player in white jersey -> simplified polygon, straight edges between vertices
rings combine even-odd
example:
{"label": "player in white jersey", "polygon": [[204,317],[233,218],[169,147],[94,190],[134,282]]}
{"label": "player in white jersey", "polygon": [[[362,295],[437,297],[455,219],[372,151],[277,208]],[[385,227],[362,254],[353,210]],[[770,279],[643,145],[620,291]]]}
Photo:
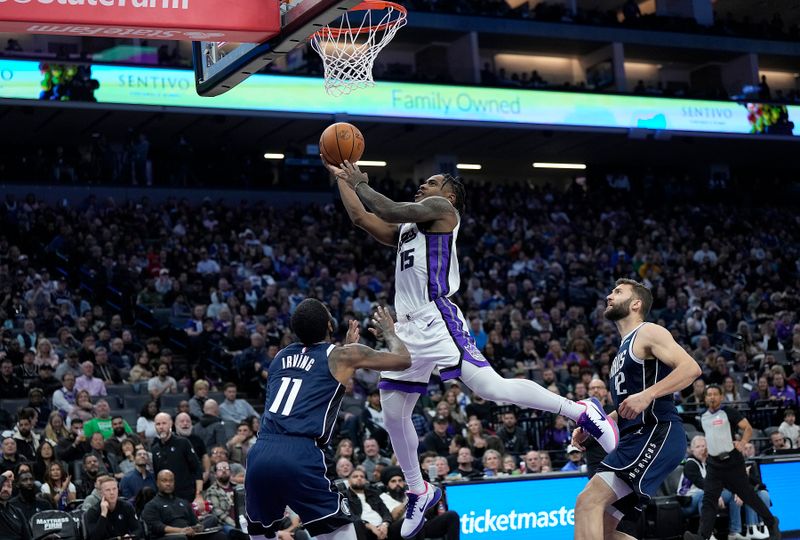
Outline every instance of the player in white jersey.
{"label": "player in white jersey", "polygon": [[596,438],[607,451],[613,450],[618,440],[616,425],[608,419],[596,399],[574,402],[553,393],[532,381],[521,379],[504,379],[495,372],[477,348],[461,311],[449,298],[461,286],[455,245],[465,201],[465,189],[460,179],[444,174],[434,175],[422,183],[412,202],[395,202],[369,187],[369,177],[352,164],[346,162],[338,167],[325,163],[332,175],[336,177],[343,203],[353,223],[366,231],[384,245],[397,247],[395,308],[397,312],[396,334],[405,344],[411,354],[412,366],[402,372],[382,371],[379,385],[386,427],[409,486],[409,502],[400,534],[405,538],[412,538],[424,525],[424,511],[436,504],[441,495],[441,491],[423,480],[417,458],[418,438],[410,416],[420,394],[425,393],[430,376],[437,367],[443,380],[459,377],[466,386],[485,399],[561,414],[573,420]]}

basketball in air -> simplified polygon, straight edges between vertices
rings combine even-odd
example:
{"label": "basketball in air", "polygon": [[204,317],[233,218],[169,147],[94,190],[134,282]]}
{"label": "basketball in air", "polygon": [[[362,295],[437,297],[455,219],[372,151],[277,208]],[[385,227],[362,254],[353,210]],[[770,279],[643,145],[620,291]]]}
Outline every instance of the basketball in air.
{"label": "basketball in air", "polygon": [[362,157],[365,148],[365,144],[363,136],[359,130],[352,124],[340,122],[328,126],[323,132],[321,136],[319,145],[321,153],[325,160],[330,164],[338,166],[346,160],[353,164]]}

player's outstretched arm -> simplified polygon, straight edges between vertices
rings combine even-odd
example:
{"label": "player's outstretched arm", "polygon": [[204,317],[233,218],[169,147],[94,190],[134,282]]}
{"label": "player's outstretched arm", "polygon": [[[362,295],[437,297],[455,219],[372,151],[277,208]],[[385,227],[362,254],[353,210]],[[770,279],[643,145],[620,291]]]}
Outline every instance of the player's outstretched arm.
{"label": "player's outstretched arm", "polygon": [[344,384],[358,368],[395,371],[404,370],[411,366],[411,357],[406,347],[394,332],[394,322],[387,308],[379,306],[373,316],[373,323],[376,328],[370,328],[371,332],[377,336],[382,334],[389,350],[389,352],[379,351],[358,343],[351,343],[335,349],[329,357],[333,374],[336,379]]}
{"label": "player's outstretched arm", "polygon": [[350,185],[342,178],[343,174],[342,169],[329,164],[321,156],[323,163],[334,178],[336,178],[342,201],[349,216],[354,225],[364,230],[379,242],[385,245],[394,247],[397,243],[398,229],[397,225],[385,222],[374,214],[366,210],[363,204]]}
{"label": "player's outstretched arm", "polygon": [[620,416],[630,419],[634,418],[644,410],[654,399],[682,390],[692,384],[702,372],[698,364],[674,339],[669,331],[663,327],[655,324],[647,324],[640,329],[637,338],[644,346],[647,354],[646,358],[653,357],[657,358],[667,365],[672,368],[672,372],[666,377],[651,387],[642,392],[630,396],[623,401],[618,408]]}
{"label": "player's outstretched arm", "polygon": [[412,202],[397,202],[374,190],[369,184],[369,177],[355,165],[345,161],[336,177],[351,186],[358,197],[376,216],[385,222],[397,224],[402,223],[424,223],[455,216],[457,211],[450,202],[443,197],[430,197],[418,203]]}

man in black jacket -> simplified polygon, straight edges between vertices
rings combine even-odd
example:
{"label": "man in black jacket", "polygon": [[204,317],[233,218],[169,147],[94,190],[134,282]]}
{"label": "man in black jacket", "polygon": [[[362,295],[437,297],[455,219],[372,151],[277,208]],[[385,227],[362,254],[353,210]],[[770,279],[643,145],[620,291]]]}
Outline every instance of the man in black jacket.
{"label": "man in black jacket", "polygon": [[202,475],[203,470],[199,460],[190,442],[186,439],[173,434],[172,430],[173,422],[171,417],[165,413],[158,413],[155,418],[155,425],[158,436],[151,445],[154,472],[158,475],[160,471],[167,469],[173,473],[177,479],[174,487],[175,495],[190,504],[194,501],[201,507],[205,504],[202,495],[203,482]]}
{"label": "man in black jacket", "polygon": [[503,443],[506,452],[518,457],[525,453],[529,447],[528,434],[522,427],[518,426],[516,413],[512,411],[507,411],[502,416],[503,427],[497,430],[497,435]]}
{"label": "man in black jacket", "polygon": [[127,539],[136,539],[143,538],[143,533],[141,525],[135,514],[133,506],[124,499],[120,499],[116,480],[110,477],[106,477],[99,486],[102,497],[100,504],[92,507],[86,512],[86,521],[89,532],[88,540],[104,540],[116,537],[123,537]]}
{"label": "man in black jacket", "polygon": [[70,462],[82,459],[85,455],[91,452],[92,448],[87,438],[84,433],[83,427],[84,423],[80,418],[74,418],[70,425],[70,435],[62,438],[57,442],[56,451],[57,457],[63,461]]}
{"label": "man in black jacket", "polygon": [[355,519],[355,524],[359,538],[363,537],[369,540],[386,540],[392,519],[391,514],[381,499],[379,493],[368,488],[365,471],[358,469],[354,469],[348,478],[349,486],[347,496],[349,501],[351,513]]}
{"label": "man in black jacket", "polygon": [[29,528],[21,511],[17,507],[10,503],[14,476],[11,471],[6,471],[0,477],[0,538],[5,539],[11,539],[30,540],[31,536]]}
{"label": "man in black jacket", "polygon": [[10,503],[18,508],[23,514],[25,519],[25,523],[28,523],[33,515],[41,511],[48,510],[52,510],[53,506],[49,499],[38,494],[32,473],[27,472],[20,473],[17,481],[18,495],[10,500]]}
{"label": "man in black jacket", "polygon": [[[164,538],[169,535],[169,539],[175,540],[181,537],[175,535],[183,535],[191,537],[203,530],[203,526],[198,521],[191,507],[191,503],[174,495],[175,487],[175,475],[167,468],[158,473],[157,478],[158,494],[144,506],[141,518],[147,524],[150,538],[156,540]],[[225,534],[218,532],[211,534],[203,534],[203,540],[226,540]]]}

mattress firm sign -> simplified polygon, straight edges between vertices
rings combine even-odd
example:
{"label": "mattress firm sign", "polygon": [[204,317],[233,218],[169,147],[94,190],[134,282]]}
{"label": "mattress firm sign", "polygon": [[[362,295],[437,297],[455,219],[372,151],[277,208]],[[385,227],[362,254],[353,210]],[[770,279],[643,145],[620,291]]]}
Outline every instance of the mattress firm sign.
{"label": "mattress firm sign", "polygon": [[[211,98],[199,97],[195,91],[194,73],[189,70],[93,65],[91,77],[100,82],[94,96],[102,103],[230,110],[265,111],[429,120],[433,121],[627,129],[728,134],[762,133],[788,136],[800,134],[800,107],[621,95],[614,95],[385,82],[344,97],[332,97],[325,94],[321,79],[270,75],[253,75],[227,94]],[[38,99],[42,77],[37,62],[0,59],[0,98]]]}

